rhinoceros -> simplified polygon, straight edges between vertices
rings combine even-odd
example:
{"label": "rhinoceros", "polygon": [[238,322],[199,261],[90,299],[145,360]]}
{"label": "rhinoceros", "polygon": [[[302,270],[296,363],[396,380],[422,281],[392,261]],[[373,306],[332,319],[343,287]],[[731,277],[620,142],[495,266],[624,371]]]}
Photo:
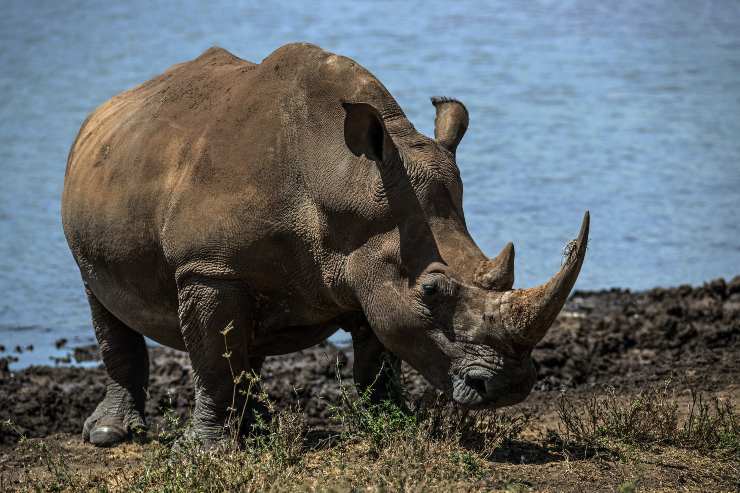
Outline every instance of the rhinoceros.
{"label": "rhinoceros", "polygon": [[513,289],[514,248],[509,242],[495,258],[488,258],[470,237],[463,212],[463,188],[455,152],[470,122],[466,106],[452,98],[431,98],[436,111],[434,139],[418,133],[383,83],[356,62],[309,44],[290,44],[279,48],[257,65],[217,47],[101,104],[83,123],[68,157],[62,201],[62,219],[66,239],[81,273],[104,366],[110,378],[104,398],[83,425],[83,439],[104,447],[132,438],[132,430],[145,428],[144,407],[148,382],[148,356],[144,336],[190,354],[195,391],[192,433],[206,444],[223,440],[236,372],[258,373],[265,357],[297,351],[319,343],[341,328],[352,333],[355,383],[376,401],[388,398],[398,361],[403,360],[461,406],[494,408],[519,403],[529,394],[536,378],[531,352],[561,309],[579,273],[586,251],[590,215],[586,211],[579,234],[559,272],[541,287]]}

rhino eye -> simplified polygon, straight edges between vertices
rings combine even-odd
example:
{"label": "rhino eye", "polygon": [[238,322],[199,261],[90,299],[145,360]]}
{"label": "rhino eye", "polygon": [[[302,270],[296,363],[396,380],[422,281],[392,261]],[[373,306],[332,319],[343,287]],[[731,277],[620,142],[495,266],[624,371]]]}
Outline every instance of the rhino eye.
{"label": "rhino eye", "polygon": [[429,296],[435,294],[437,291],[437,285],[434,283],[426,283],[422,284],[422,290],[424,294],[425,295]]}

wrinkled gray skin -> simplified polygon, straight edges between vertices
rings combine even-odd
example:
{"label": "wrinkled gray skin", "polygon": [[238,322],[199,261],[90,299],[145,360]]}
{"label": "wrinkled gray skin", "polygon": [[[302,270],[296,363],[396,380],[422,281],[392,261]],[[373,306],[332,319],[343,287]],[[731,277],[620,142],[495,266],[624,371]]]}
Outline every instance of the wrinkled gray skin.
{"label": "wrinkled gray skin", "polygon": [[[374,400],[392,397],[392,377],[401,357],[460,404],[473,407],[501,407],[523,400],[536,379],[530,353],[556,317],[576,279],[585,255],[589,214],[561,271],[542,287],[512,291],[514,251],[511,243],[493,260],[483,254],[467,232],[462,205],[463,188],[454,153],[468,126],[468,112],[459,101],[436,97],[435,139],[419,134],[381,83],[357,63],[306,44],[291,44],[278,49],[257,66],[216,47],[103,104],[85,121],[69,154],[62,205],[64,231],[86,287],[103,360],[111,380],[104,399],[84,426],[83,437],[97,445],[113,445],[146,425],[143,414],[149,365],[143,336],[190,353],[196,391],[194,431],[207,444],[222,439],[233,388],[229,362],[221,356],[229,347],[232,370],[258,372],[264,357],[309,348],[342,327],[352,332],[355,355],[355,381],[362,389],[377,380],[371,390]],[[231,323],[234,329],[225,336],[220,331]]]}

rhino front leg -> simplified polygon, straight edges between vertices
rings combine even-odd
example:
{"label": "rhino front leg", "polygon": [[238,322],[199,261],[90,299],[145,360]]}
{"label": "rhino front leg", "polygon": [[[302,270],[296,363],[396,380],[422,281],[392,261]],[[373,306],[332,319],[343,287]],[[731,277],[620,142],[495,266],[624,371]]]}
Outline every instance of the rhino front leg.
{"label": "rhino front leg", "polygon": [[396,355],[388,351],[377,338],[369,326],[361,325],[351,331],[354,354],[353,375],[359,393],[369,392],[370,401],[376,404],[386,400],[390,400],[405,409],[405,405],[400,378],[401,361]]}
{"label": "rhino front leg", "polygon": [[103,362],[109,377],[104,398],[83,425],[83,440],[98,446],[112,446],[129,439],[136,433],[145,431],[146,427],[144,411],[149,374],[148,352],[142,335],[134,331],[120,321],[105,308],[90,290],[86,287],[95,332]]}
{"label": "rhino front leg", "polygon": [[[234,378],[242,374],[250,375],[259,371],[261,359],[248,357],[248,347],[254,324],[251,312],[250,297],[240,282],[197,278],[180,284],[178,290],[180,323],[184,342],[192,363],[195,394],[195,408],[192,419],[195,438],[207,447],[223,441],[228,437],[228,428],[232,426],[244,433],[254,410],[254,403],[238,390],[246,390],[248,386],[244,378],[235,388]],[[246,419],[244,423],[239,420],[243,415]]]}

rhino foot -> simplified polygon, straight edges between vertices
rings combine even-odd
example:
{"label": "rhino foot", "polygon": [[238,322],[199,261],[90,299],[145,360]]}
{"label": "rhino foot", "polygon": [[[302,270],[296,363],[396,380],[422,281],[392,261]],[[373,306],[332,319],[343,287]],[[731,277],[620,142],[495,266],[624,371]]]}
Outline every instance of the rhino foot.
{"label": "rhino foot", "polygon": [[86,439],[92,444],[99,447],[108,447],[116,445],[129,439],[129,431],[119,419],[112,418],[101,420],[87,430]]}
{"label": "rhino foot", "polygon": [[133,408],[118,413],[107,405],[106,398],[91,416],[87,418],[83,426],[82,440],[98,447],[111,447],[130,440],[143,440],[146,436],[146,424],[141,414]]}

